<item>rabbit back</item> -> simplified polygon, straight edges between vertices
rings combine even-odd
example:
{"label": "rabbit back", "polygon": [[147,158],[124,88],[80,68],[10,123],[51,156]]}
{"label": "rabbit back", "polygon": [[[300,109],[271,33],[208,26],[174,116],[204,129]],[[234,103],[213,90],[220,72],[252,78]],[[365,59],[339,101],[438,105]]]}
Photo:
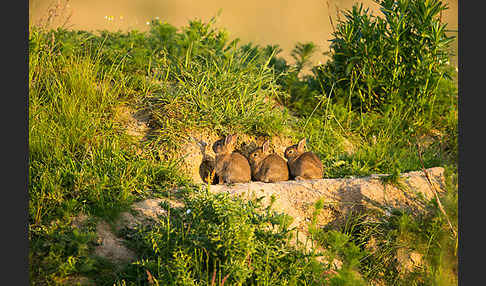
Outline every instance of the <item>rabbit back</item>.
{"label": "rabbit back", "polygon": [[312,152],[305,152],[293,160],[288,162],[290,171],[292,177],[297,180],[308,179],[319,179],[323,177],[323,169],[322,164],[319,158]]}
{"label": "rabbit back", "polygon": [[218,177],[215,172],[215,160],[212,158],[204,158],[201,163],[199,169],[199,173],[202,180],[202,181],[206,183],[213,184],[213,182],[218,182]]}
{"label": "rabbit back", "polygon": [[242,155],[238,153],[234,152],[233,153],[221,155],[216,157],[215,172],[218,178],[220,184],[225,183],[242,183],[251,181],[251,172],[249,164],[247,159]]}
{"label": "rabbit back", "polygon": [[287,163],[283,158],[276,154],[270,154],[261,161],[258,165],[254,167],[254,179],[258,181],[266,182],[270,182],[285,181],[289,179],[289,171]]}

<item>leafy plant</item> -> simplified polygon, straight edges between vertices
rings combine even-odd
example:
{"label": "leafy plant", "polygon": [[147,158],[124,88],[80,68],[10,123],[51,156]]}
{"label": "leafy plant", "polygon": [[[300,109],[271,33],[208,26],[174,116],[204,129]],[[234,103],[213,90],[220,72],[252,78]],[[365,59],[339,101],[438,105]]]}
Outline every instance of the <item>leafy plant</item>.
{"label": "leafy plant", "polygon": [[425,102],[435,98],[439,81],[443,78],[451,78],[449,73],[446,69],[450,54],[449,46],[454,38],[446,35],[446,25],[440,22],[439,14],[447,8],[442,1],[436,0],[427,1],[421,0],[374,0],[380,7],[383,17],[373,15],[361,5],[355,4],[352,9],[343,13],[345,19],[338,22],[330,47],[330,60],[325,64],[314,69],[315,75],[322,83],[326,91],[330,90],[332,84],[336,84],[337,96],[346,97],[353,108],[361,108],[365,111],[381,107],[386,103],[402,101],[414,105],[420,110]]}
{"label": "leafy plant", "polygon": [[152,228],[141,228],[134,235],[133,243],[145,257],[127,270],[124,281],[130,283],[136,276],[137,271],[149,271],[160,284],[180,285],[302,285],[309,283],[314,284],[318,282],[323,269],[315,261],[312,257],[289,243],[291,232],[288,228],[288,219],[268,208],[263,210],[259,199],[246,202],[223,193],[212,194],[205,190],[196,192],[185,200],[185,207],[178,211],[172,210],[173,216],[161,220]]}

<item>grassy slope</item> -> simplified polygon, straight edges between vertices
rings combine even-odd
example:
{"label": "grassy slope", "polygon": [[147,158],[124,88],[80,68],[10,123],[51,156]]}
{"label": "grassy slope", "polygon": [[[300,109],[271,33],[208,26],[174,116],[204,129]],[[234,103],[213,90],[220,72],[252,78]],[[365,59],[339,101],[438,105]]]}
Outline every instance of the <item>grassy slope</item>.
{"label": "grassy slope", "polygon": [[[384,111],[363,113],[349,109],[344,102],[325,99],[309,108],[295,100],[292,105],[281,105],[290,94],[279,85],[278,79],[286,76],[273,69],[278,62],[269,59],[276,49],[228,42],[225,31],[214,30],[210,24],[193,21],[180,31],[167,24],[153,22],[149,33],[94,33],[80,31],[43,31],[32,28],[29,39],[29,170],[30,276],[33,284],[53,284],[77,275],[92,277],[101,285],[141,285],[147,283],[145,269],[149,269],[161,285],[177,279],[187,286],[197,280],[202,285],[210,284],[214,268],[221,280],[226,274],[231,283],[246,281],[245,284],[319,284],[362,283],[361,279],[373,279],[381,275],[390,283],[399,276],[390,263],[390,251],[404,244],[428,254],[428,267],[408,277],[417,284],[426,285],[448,277],[455,266],[454,239],[449,238],[445,222],[435,210],[430,218],[412,218],[405,214],[396,214],[374,225],[355,220],[356,228],[316,233],[317,241],[329,247],[331,253],[344,258],[345,267],[335,275],[321,276],[327,268],[287,244],[286,218],[270,213],[258,218],[253,211],[241,212],[235,210],[253,208],[251,204],[200,194],[178,170],[176,158],[169,156],[187,129],[210,128],[222,135],[234,132],[260,136],[277,136],[281,134],[295,138],[307,137],[309,149],[315,151],[323,161],[326,177],[361,176],[373,173],[394,173],[420,169],[416,143],[432,139],[423,149],[425,167],[446,166],[450,174],[450,193],[444,202],[454,222],[457,218],[457,187],[454,182],[457,151],[457,91],[449,81],[442,81],[433,112],[413,115],[405,106],[395,106]],[[134,201],[147,196],[166,196],[171,186],[188,186],[189,193],[197,194],[195,198],[185,198],[192,209],[200,209],[200,216],[189,219],[194,225],[206,226],[187,230],[181,222],[174,221],[170,233],[159,231],[168,227],[166,222],[161,222],[160,229],[140,231],[133,245],[147,259],[116,272],[112,265],[88,254],[94,242],[93,228],[78,230],[69,225],[73,216],[83,211],[95,221],[99,218],[111,220]],[[157,132],[147,145],[141,146],[127,135],[116,119],[116,109],[124,103],[141,109],[150,106]],[[371,232],[383,242],[380,255],[369,255],[363,244],[371,238]],[[278,225],[275,232],[268,232],[266,225]],[[204,244],[196,243],[194,237],[203,237]],[[168,262],[169,267],[156,263],[161,259]],[[248,254],[252,257],[252,265],[246,263]],[[356,278],[356,270],[365,278]],[[156,251],[157,242],[163,251]],[[410,285],[402,276],[403,285]],[[143,155],[135,153],[140,147]]]}

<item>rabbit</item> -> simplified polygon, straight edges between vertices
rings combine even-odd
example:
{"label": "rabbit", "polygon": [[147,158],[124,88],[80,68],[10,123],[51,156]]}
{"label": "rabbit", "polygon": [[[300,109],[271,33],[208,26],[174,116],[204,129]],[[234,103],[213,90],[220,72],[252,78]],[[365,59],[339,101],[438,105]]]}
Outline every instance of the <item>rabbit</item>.
{"label": "rabbit", "polygon": [[218,184],[229,183],[243,183],[251,181],[251,170],[247,158],[241,154],[233,151],[236,140],[236,134],[226,136],[226,137],[215,142],[212,147],[216,155],[215,160],[215,172],[218,178]]}
{"label": "rabbit", "polygon": [[319,179],[323,177],[323,167],[321,162],[319,158],[314,153],[309,151],[305,153],[305,138],[294,145],[287,147],[284,154],[285,158],[288,160],[288,164],[290,172],[290,176],[296,180],[315,179]]}
{"label": "rabbit", "polygon": [[262,147],[257,147],[250,153],[249,157],[249,161],[251,169],[253,179],[257,181],[261,181],[266,183],[273,182],[281,181],[285,181],[289,179],[289,170],[286,162],[283,158],[278,155],[274,153],[269,153],[269,142],[268,140],[263,143]]}
{"label": "rabbit", "polygon": [[197,141],[197,144],[200,148],[203,158],[201,163],[199,167],[199,173],[201,178],[203,182],[211,184],[218,181],[218,177],[215,173],[215,159],[211,156],[207,154],[207,143],[201,140],[202,141]]}

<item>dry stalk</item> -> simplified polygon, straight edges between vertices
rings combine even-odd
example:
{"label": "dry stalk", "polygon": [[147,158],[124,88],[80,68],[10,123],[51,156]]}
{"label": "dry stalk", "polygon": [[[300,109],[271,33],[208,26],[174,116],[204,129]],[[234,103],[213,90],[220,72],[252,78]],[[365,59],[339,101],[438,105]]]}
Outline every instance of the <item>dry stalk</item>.
{"label": "dry stalk", "polygon": [[62,1],[58,0],[56,1],[52,1],[49,6],[47,10],[45,15],[38,21],[38,26],[44,29],[53,28],[57,26],[53,23],[57,20],[59,21],[58,27],[65,28],[70,20],[74,12],[70,9],[69,1],[71,0],[66,0]]}
{"label": "dry stalk", "polygon": [[327,2],[326,0],[326,4],[328,9],[328,15],[332,29],[333,29],[333,33],[335,33],[335,26],[334,26],[331,14],[330,10],[331,11],[330,5],[328,0]]}
{"label": "dry stalk", "polygon": [[454,229],[445,210],[442,205],[440,201],[436,187],[432,182],[425,168],[423,163],[420,144],[417,144],[418,150],[419,159],[422,167],[422,170],[424,173],[428,182],[432,187],[433,192],[435,197],[438,204],[439,209],[445,217],[451,230],[455,237],[457,237],[457,233]]}

